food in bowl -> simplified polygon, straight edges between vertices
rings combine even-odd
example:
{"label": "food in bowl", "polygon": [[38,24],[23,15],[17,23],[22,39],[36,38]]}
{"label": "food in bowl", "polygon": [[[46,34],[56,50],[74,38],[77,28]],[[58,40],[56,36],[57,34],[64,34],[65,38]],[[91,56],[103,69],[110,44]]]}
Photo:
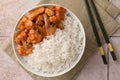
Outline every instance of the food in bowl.
{"label": "food in bowl", "polygon": [[[79,20],[72,12],[65,8],[60,6],[52,5],[48,5],[46,4],[39,7],[35,8],[30,11],[28,11],[27,15],[22,16],[22,17],[18,23],[16,28],[15,29],[13,44],[13,49],[14,47],[15,54],[19,61],[25,68],[31,72],[40,76],[48,77],[52,77],[64,74],[65,73],[72,69],[78,62],[80,59],[83,53],[85,46],[85,36],[83,27]],[[25,47],[25,49],[21,47],[22,50],[20,51],[26,51],[24,52],[18,52],[19,48],[17,48],[21,42],[19,44],[19,39],[16,40],[18,40],[18,44],[15,39],[17,34],[18,33],[22,35],[23,43],[21,44],[24,44],[28,47]],[[35,39],[34,39],[26,44],[26,43],[23,42],[28,40],[24,40],[24,36],[25,28],[28,28],[29,30],[30,31],[26,34],[33,33],[29,35],[36,36]],[[63,10],[61,14],[59,11],[59,19],[55,18],[57,14],[56,15],[56,10],[53,8],[60,8]],[[26,22],[28,27],[22,26],[19,29],[18,27],[21,23],[21,21],[25,22],[27,18],[28,21]],[[49,27],[53,27],[56,28],[47,32],[45,28],[44,30],[45,25],[47,25],[47,31],[48,29],[48,25]],[[44,29],[40,30],[44,32],[39,32],[38,33],[38,26],[35,25],[40,25],[39,27]],[[39,13],[39,12],[42,13],[42,19]],[[40,36],[38,35],[42,33],[42,35]],[[20,33],[18,32],[21,30],[22,30]],[[36,12],[33,11],[37,10],[36,11]],[[53,12],[50,11],[53,10]],[[27,38],[29,36],[28,34]],[[44,11],[43,9],[44,6]],[[52,10],[47,10],[50,9]],[[49,24],[48,22],[49,19]],[[33,41],[36,40],[38,41]],[[47,19],[46,17],[47,15]]]}
{"label": "food in bowl", "polygon": [[28,16],[23,16],[21,20],[19,22],[17,26],[17,30],[18,30],[15,34],[15,35],[14,39],[17,45],[17,49],[19,54],[20,55],[24,56],[30,54],[32,52],[33,46],[33,45],[43,41],[43,39],[55,33],[57,28],[64,29],[64,27],[62,21],[63,19],[64,21],[64,15],[66,11],[65,9],[59,6],[51,6],[47,7],[40,7],[34,10],[28,12]]}

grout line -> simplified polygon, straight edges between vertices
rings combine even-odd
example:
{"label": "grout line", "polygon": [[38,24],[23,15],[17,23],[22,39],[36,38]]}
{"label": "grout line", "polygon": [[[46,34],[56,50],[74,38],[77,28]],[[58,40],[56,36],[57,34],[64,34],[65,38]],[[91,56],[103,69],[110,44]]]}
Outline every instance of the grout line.
{"label": "grout line", "polygon": [[1,37],[9,37],[7,36],[0,36]]}
{"label": "grout line", "polygon": [[112,35],[114,36],[109,36],[112,37],[120,37],[120,36],[116,36]]}
{"label": "grout line", "polygon": [[[120,11],[117,16],[115,18],[116,21],[118,22],[119,25],[119,21],[116,20],[120,15]],[[115,7],[116,7],[116,6],[115,5]],[[117,6],[117,8],[118,8],[118,7]]]}

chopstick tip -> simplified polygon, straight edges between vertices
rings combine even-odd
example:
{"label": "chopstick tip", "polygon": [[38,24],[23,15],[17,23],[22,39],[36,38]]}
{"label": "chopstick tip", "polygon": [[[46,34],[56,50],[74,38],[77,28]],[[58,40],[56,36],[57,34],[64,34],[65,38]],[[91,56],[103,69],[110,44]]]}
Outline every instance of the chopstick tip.
{"label": "chopstick tip", "polygon": [[107,61],[105,55],[102,55],[102,57],[104,64],[107,64]]}
{"label": "chopstick tip", "polygon": [[111,51],[111,55],[114,61],[118,60],[117,59],[116,55],[115,55],[114,51]]}

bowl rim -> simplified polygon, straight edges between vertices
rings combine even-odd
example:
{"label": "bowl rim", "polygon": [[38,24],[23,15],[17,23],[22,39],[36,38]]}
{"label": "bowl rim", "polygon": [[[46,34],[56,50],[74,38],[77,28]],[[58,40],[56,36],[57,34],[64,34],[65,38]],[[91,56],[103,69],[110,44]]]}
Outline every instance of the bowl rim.
{"label": "bowl rim", "polygon": [[[70,10],[67,8],[63,6],[58,4],[47,3],[45,4],[41,4],[33,7],[25,11],[24,12],[18,19],[16,22],[16,23],[13,30],[12,37],[12,49],[13,47],[14,54],[18,61],[23,67],[24,68],[28,71],[39,76],[48,77],[54,77],[62,75],[68,72],[74,68],[78,63],[82,57],[83,54],[85,50],[86,40],[85,31],[81,22],[77,16]],[[17,55],[17,53],[15,49],[14,34],[16,30],[16,26],[17,26],[19,21],[28,11],[41,7],[42,6],[60,6],[64,8],[69,12],[70,12],[70,13],[78,22],[79,23],[81,28],[80,28],[83,34],[83,40],[84,38],[83,43],[83,47],[80,53],[81,53],[78,58],[79,59],[75,59],[77,60],[72,64],[74,65],[72,65],[68,68],[61,72],[56,74],[47,74],[39,73],[29,68],[25,65],[24,65]]]}

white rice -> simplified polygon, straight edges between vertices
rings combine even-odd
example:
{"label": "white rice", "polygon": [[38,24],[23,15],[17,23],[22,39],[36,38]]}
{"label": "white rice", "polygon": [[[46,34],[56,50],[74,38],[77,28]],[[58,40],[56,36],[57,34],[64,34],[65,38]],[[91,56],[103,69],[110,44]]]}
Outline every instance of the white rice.
{"label": "white rice", "polygon": [[39,72],[49,74],[59,73],[65,70],[66,69],[67,69],[73,65],[80,54],[79,54],[81,51],[83,47],[83,34],[78,23],[73,17],[68,14],[70,13],[66,13],[65,19],[63,23],[65,27],[65,29],[63,30],[57,29],[56,33],[54,35],[48,36],[48,37],[38,44],[34,45],[34,48],[32,53],[27,56],[24,57],[24,59],[27,63],[29,67]]}

